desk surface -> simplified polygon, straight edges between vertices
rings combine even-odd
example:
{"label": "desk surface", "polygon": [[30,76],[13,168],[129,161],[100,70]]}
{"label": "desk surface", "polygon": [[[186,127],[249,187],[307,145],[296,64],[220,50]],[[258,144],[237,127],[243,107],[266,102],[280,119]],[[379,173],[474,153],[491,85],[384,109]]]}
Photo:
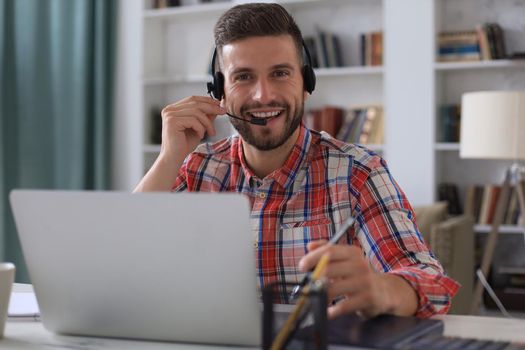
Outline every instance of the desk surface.
{"label": "desk surface", "polygon": [[[1,349],[32,349],[51,348],[84,350],[93,349],[151,349],[155,350],[172,349],[204,350],[215,349],[225,349],[229,347],[182,344],[99,338],[66,336],[56,335],[45,330],[40,322],[30,321],[8,320],[5,331],[5,337],[0,343]],[[496,340],[525,343],[525,320],[496,318],[491,317],[458,316],[448,315],[435,317],[444,320],[445,330],[445,335],[469,338]]]}

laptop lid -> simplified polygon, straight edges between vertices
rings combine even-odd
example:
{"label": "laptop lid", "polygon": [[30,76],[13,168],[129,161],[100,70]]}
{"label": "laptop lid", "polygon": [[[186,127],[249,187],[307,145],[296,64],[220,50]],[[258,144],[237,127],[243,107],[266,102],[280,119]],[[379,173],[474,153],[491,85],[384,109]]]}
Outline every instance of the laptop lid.
{"label": "laptop lid", "polygon": [[41,311],[43,324],[49,330],[57,333],[170,341],[244,345],[260,345],[261,328],[260,309],[257,289],[248,200],[240,194],[182,193],[160,193],[138,194],[107,192],[16,190],[9,195],[25,258]]}

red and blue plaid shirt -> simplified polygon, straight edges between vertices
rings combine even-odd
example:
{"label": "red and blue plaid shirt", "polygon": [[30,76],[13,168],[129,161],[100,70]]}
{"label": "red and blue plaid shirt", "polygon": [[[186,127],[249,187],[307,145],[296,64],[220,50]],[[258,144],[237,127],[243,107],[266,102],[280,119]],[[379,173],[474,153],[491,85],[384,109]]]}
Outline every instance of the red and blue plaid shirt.
{"label": "red and blue plaid shirt", "polygon": [[298,283],[304,275],[298,269],[298,262],[307,252],[307,243],[314,240],[330,238],[351,214],[356,218],[354,226],[347,231],[346,239],[340,239],[340,244],[351,244],[361,247],[374,270],[402,276],[417,292],[419,299],[417,316],[426,317],[448,311],[451,299],[459,287],[457,283],[445,275],[441,266],[423,241],[416,225],[412,209],[404,194],[392,177],[384,160],[376,154],[362,147],[341,142],[324,133],[313,132],[301,124],[299,137],[284,165],[263,179],[258,179],[245,162],[240,136],[233,136],[213,144],[202,144],[186,158],[172,191],[238,192],[246,195],[252,204],[251,217],[253,240],[256,253],[257,278],[261,287],[273,282],[286,283]]}

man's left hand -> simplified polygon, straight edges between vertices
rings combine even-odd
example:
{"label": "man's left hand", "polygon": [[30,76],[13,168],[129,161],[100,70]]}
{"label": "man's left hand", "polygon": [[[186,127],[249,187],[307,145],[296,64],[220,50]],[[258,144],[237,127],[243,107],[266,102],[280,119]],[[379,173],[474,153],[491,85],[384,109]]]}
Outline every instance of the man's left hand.
{"label": "man's left hand", "polygon": [[343,297],[340,301],[328,308],[328,318],[335,318],[341,315],[354,312],[359,312],[367,318],[386,313],[400,315],[413,315],[417,309],[418,301],[415,291],[403,278],[396,275],[385,273],[379,273],[373,270],[368,261],[363,255],[363,251],[359,247],[348,245],[331,245],[323,240],[308,243],[309,253],[303,257],[299,263],[299,268],[305,272],[313,269],[323,254],[328,254],[330,261],[322,275],[328,281],[328,301]]}

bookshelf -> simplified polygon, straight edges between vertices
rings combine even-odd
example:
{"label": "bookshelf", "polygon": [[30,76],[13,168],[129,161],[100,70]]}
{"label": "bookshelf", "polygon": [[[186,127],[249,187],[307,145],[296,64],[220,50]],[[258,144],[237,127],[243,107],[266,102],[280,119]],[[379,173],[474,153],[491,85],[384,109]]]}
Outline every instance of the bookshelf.
{"label": "bookshelf", "polygon": [[[452,183],[457,184],[461,204],[464,209],[467,190],[470,186],[502,183],[505,170],[513,161],[472,159],[463,159],[459,157],[459,143],[442,143],[440,139],[440,126],[443,122],[440,106],[459,104],[463,93],[472,91],[493,90],[525,90],[525,60],[500,59],[487,61],[465,62],[438,62],[437,53],[433,63],[433,86],[434,92],[432,118],[435,124],[433,138],[435,143],[434,152],[434,175],[436,187],[441,183]],[[435,31],[434,39],[441,32],[466,31],[474,29],[477,24],[490,23],[498,23],[504,30],[504,42],[507,54],[518,51],[525,52],[525,20],[522,15],[525,8],[525,1],[500,0],[496,2],[488,0],[433,0],[432,6],[434,10],[433,19]],[[489,278],[491,284],[507,307],[514,307],[504,290],[514,285],[498,269],[502,264],[508,266],[523,266],[523,238],[525,234],[525,228],[513,225],[503,225],[499,227],[500,235],[492,263],[493,270]],[[492,229],[491,225],[476,224],[473,229],[477,234],[476,239],[478,252],[482,251],[489,233]],[[520,287],[520,295],[525,290]],[[484,195],[483,202],[487,202]]]}
{"label": "bookshelf", "polygon": [[[440,104],[459,104],[462,94],[469,91],[492,90],[525,90],[525,60],[500,59],[487,61],[465,62],[437,62],[437,57],[434,63],[435,99],[434,119],[436,123],[435,143],[435,152],[436,184],[444,182],[458,183],[460,198],[464,200],[466,188],[470,185],[491,183],[498,184],[502,182],[504,169],[513,161],[498,161],[463,159],[459,158],[459,143],[439,143],[438,134],[440,119],[438,111]],[[447,31],[463,31],[475,29],[476,24],[491,22],[498,22],[504,29],[506,50],[508,54],[518,51],[525,51],[525,21],[519,13],[525,9],[525,1],[515,1],[503,0],[496,2],[485,0],[436,0],[434,4],[435,11],[434,16],[436,35],[440,32]],[[483,232],[482,226],[476,226],[476,231]]]}

